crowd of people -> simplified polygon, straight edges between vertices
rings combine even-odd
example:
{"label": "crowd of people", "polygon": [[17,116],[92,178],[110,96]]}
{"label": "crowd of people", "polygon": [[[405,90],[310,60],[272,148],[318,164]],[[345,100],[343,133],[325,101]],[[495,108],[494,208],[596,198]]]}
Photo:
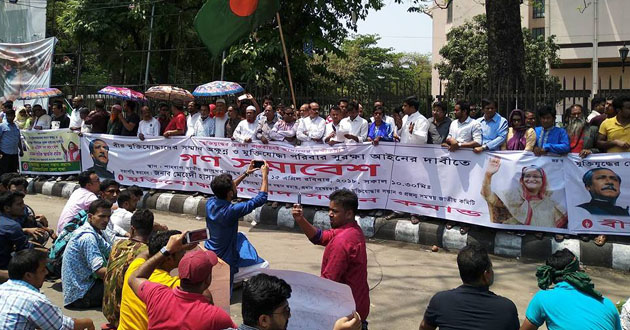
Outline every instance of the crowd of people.
{"label": "crowd of people", "polygon": [[[151,210],[135,209],[144,192],[134,185],[121,191],[120,184],[90,169],[78,174],[79,188],[72,193],[59,217],[56,230],[49,228],[47,219],[24,204],[27,181],[16,174],[18,154],[22,152],[20,129],[68,128],[81,133],[99,133],[146,138],[182,136],[223,137],[242,143],[274,141],[303,146],[390,142],[440,145],[452,152],[465,148],[477,153],[499,150],[529,150],[536,155],[577,153],[582,158],[596,152],[630,152],[630,97],[620,96],[613,100],[593,99],[590,113],[577,103],[566,110],[562,127],[556,126],[556,109],[545,105],[535,111],[514,109],[506,119],[497,112],[497,102],[483,99],[480,111],[463,100],[453,106],[453,120],[449,116],[447,103],[434,102],[429,119],[420,113],[420,102],[413,96],[389,112],[381,100],[374,103],[370,117],[359,102],[343,99],[329,109],[328,116],[323,117],[318,102],[305,103],[297,109],[277,103],[268,95],[260,106],[250,94],[232,106],[219,98],[211,104],[187,103],[158,104],[156,118],[150,108],[127,100],[106,110],[104,99],[97,99],[91,112],[80,97],[74,98],[69,116],[62,103],[52,102],[52,117],[38,105],[16,111],[6,102],[0,116],[0,181],[0,278],[6,282],[0,286],[0,320],[3,329],[28,324],[23,328],[92,329],[92,320],[67,318],[39,292],[45,278],[61,278],[65,308],[81,310],[100,306],[109,323],[104,327],[114,329],[198,329],[238,328],[227,313],[212,303],[211,280],[212,267],[221,259],[230,266],[230,294],[239,269],[264,262],[244,234],[238,232],[238,219],[267,202],[269,166],[255,167],[253,161],[242,175],[234,179],[228,174],[217,175],[210,184],[214,195],[206,204],[206,224],[211,236],[199,247],[182,243],[185,235],[157,223]],[[531,301],[520,329],[536,329],[544,323],[551,329],[621,329],[620,317],[612,303],[595,290],[587,275],[579,269],[579,259],[567,249],[556,252],[536,273],[541,290]],[[356,304],[356,313],[338,320],[334,329],[367,329],[370,305],[365,237],[355,220],[359,200],[353,192],[343,189],[330,194],[329,214],[331,229],[321,230],[308,223],[299,204],[293,205],[292,216],[311,243],[325,246],[321,267],[321,277],[349,285]],[[460,251],[457,261],[463,286],[433,296],[419,329],[451,328],[519,329],[517,309],[509,299],[494,295],[489,289],[493,279],[492,265],[485,250],[471,245]],[[238,329],[286,329],[290,315],[290,286],[279,278],[262,274],[250,278],[243,287],[243,324]],[[263,178],[259,194],[250,200],[237,202],[237,185],[258,170]],[[598,236],[594,242],[603,246],[606,236]],[[419,223],[420,217],[412,214],[411,223]],[[179,276],[169,275],[177,267]]]}

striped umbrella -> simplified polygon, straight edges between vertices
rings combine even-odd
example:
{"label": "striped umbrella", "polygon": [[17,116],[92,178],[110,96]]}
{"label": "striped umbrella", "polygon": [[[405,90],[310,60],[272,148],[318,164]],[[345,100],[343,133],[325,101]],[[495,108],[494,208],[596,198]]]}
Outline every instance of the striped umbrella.
{"label": "striped umbrella", "polygon": [[243,92],[244,88],[237,83],[233,82],[223,81],[214,81],[197,87],[192,94],[195,96],[217,96],[235,94]]}
{"label": "striped umbrella", "polygon": [[138,101],[142,101],[146,100],[145,96],[141,93],[128,88],[122,87],[108,86],[98,91],[99,94],[109,95],[127,100]]}
{"label": "striped umbrella", "polygon": [[194,96],[187,90],[177,87],[164,85],[162,86],[155,86],[148,89],[145,93],[147,97],[159,100],[170,101],[174,101],[174,100],[187,102],[194,100]]}
{"label": "striped umbrella", "polygon": [[39,88],[35,89],[29,90],[21,93],[19,99],[22,100],[26,100],[42,98],[47,98],[59,96],[63,95],[63,94],[59,89],[55,88]]}

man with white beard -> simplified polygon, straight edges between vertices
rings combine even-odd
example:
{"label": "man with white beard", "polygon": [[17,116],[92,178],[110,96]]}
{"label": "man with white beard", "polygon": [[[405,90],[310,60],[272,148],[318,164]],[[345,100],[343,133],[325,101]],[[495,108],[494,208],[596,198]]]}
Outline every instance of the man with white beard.
{"label": "man with white beard", "polygon": [[584,158],[593,153],[597,153],[598,151],[596,144],[598,134],[598,130],[597,126],[591,125],[588,124],[582,106],[578,104],[574,104],[569,109],[570,112],[565,125],[565,129],[569,137],[570,143],[570,153],[579,153],[580,157]]}

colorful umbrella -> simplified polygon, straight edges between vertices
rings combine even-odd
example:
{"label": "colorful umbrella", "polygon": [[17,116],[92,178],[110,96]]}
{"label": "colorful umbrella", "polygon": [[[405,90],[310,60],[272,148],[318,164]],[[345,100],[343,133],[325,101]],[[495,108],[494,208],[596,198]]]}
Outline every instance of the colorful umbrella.
{"label": "colorful umbrella", "polygon": [[145,93],[147,97],[160,100],[171,101],[176,100],[185,102],[194,100],[194,96],[188,91],[184,89],[176,87],[170,86],[155,86],[148,89]]}
{"label": "colorful umbrella", "polygon": [[122,87],[108,86],[98,91],[99,94],[109,95],[127,100],[138,101],[142,101],[146,100],[145,96],[141,93],[128,88]]}
{"label": "colorful umbrella", "polygon": [[217,96],[240,93],[244,91],[244,88],[237,83],[233,82],[223,81],[214,81],[197,87],[192,94],[195,96]]}
{"label": "colorful umbrella", "polygon": [[41,98],[47,98],[59,96],[63,95],[63,94],[59,89],[55,88],[39,88],[35,89],[29,90],[21,93],[19,99],[21,100],[25,100]]}

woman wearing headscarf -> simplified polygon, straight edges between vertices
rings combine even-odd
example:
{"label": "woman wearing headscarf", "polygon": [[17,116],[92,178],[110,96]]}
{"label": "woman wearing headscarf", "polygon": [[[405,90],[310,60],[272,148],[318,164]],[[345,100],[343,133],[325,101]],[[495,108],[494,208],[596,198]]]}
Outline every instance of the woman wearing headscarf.
{"label": "woman wearing headscarf", "polygon": [[502,145],[502,150],[517,150],[532,151],[536,143],[536,138],[535,129],[526,127],[524,112],[518,108],[511,111],[508,118],[509,126],[506,142]]}
{"label": "woman wearing headscarf", "polygon": [[18,129],[22,130],[28,128],[26,125],[29,118],[26,108],[22,107],[17,114],[14,120],[14,122],[18,128]]}
{"label": "woman wearing headscarf", "polygon": [[543,169],[534,165],[523,167],[517,187],[503,191],[493,192],[491,188],[492,176],[500,169],[500,158],[490,158],[486,170],[481,192],[488,205],[491,221],[497,223],[543,227],[567,228],[567,213],[565,207],[555,201],[563,198],[553,198],[557,192],[549,190],[547,178]]}

